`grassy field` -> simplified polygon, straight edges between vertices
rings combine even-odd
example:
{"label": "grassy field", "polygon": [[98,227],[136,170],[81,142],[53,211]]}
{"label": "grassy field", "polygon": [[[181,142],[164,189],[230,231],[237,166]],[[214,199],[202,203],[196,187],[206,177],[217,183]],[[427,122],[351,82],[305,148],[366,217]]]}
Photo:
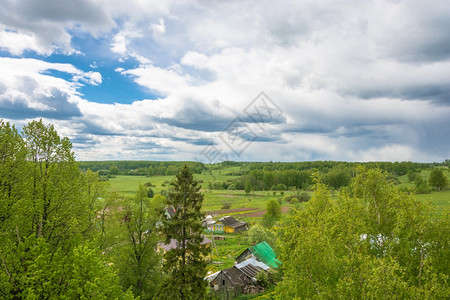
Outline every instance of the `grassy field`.
{"label": "grassy field", "polygon": [[[445,190],[437,192],[438,191],[433,191],[427,194],[419,194],[413,195],[416,199],[424,201],[429,201],[432,205],[436,206],[436,208],[440,213],[445,208],[450,206],[450,187],[447,187]],[[398,186],[402,188],[403,187],[413,188],[415,186],[414,182],[409,182],[407,174],[402,176],[398,177],[401,183]],[[428,180],[430,174],[430,170],[423,170],[420,175],[424,180]],[[450,171],[444,171],[444,175],[446,173],[448,182],[450,183]]]}
{"label": "grassy field", "polygon": [[[195,179],[202,182],[201,184],[205,199],[203,206],[205,212],[221,210],[225,202],[231,202],[231,209],[243,207],[246,208],[257,208],[261,210],[265,209],[267,202],[271,199],[279,199],[290,193],[288,191],[283,195],[278,191],[274,196],[273,192],[264,191],[266,192],[259,191],[253,192],[247,195],[243,190],[209,190],[208,186],[210,182],[219,181],[225,181],[229,179],[236,179],[236,176],[230,176],[225,174],[232,171],[239,171],[238,167],[232,167],[221,170],[214,170],[212,174],[194,174]],[[131,176],[119,175],[114,178],[109,179],[110,189],[121,193],[127,196],[133,196],[138,188],[139,184],[144,184],[148,182],[152,182],[152,188],[155,193],[159,193],[163,190],[167,190],[170,186],[170,182],[174,180],[175,176],[154,176],[150,177],[142,176]],[[238,215],[240,213],[231,213]]]}
{"label": "grassy field", "polygon": [[[215,181],[224,181],[237,178],[225,174],[231,171],[230,169],[219,171],[218,169],[211,174],[198,174],[194,175],[196,180],[202,181],[202,188],[205,198],[202,210],[208,213],[215,212],[217,218],[224,215],[232,215],[239,220],[245,221],[251,226],[255,224],[260,220],[260,216],[254,216],[254,213],[261,215],[264,211],[269,200],[274,199],[280,200],[293,192],[287,191],[282,195],[278,191],[274,196],[273,192],[261,191],[253,192],[247,195],[243,190],[210,190],[207,188],[209,183]],[[236,257],[250,245],[247,232],[240,234],[225,234],[226,240],[215,240],[211,248],[211,253],[209,257],[210,262],[207,267],[208,273],[211,274],[215,272],[232,266]],[[120,192],[124,195],[131,197],[135,194],[139,184],[152,183],[152,188],[155,193],[159,193],[163,190],[167,190],[170,186],[170,182],[174,180],[175,176],[155,176],[151,177],[139,176],[126,176],[120,175],[109,180],[111,190]],[[431,202],[439,212],[450,205],[450,189],[439,192],[433,192],[426,194],[414,195],[417,199]],[[399,187],[413,187],[414,183],[409,181],[407,175],[399,177],[400,182]],[[231,202],[231,207],[226,212],[223,209],[224,202]],[[287,203],[282,203],[285,212],[292,206]],[[424,179],[428,179],[429,173],[425,171],[420,174]],[[339,192],[335,192],[330,195],[330,199],[336,199]],[[212,239],[212,235],[208,234],[208,238]],[[245,216],[248,214],[252,216]]]}
{"label": "grassy field", "polygon": [[[231,209],[240,208],[254,208],[246,212],[227,213],[238,216],[256,210],[254,209],[264,210],[269,199],[282,199],[284,196],[293,193],[288,191],[282,195],[278,191],[274,196],[273,192],[263,191],[258,191],[247,194],[241,190],[209,190],[207,187],[210,182],[219,181],[224,181],[237,178],[236,176],[225,175],[233,171],[238,171],[238,167],[231,167],[221,170],[215,170],[210,174],[195,174],[195,179],[201,181],[202,188],[205,198],[203,209],[206,212],[221,210],[225,202],[231,202]],[[138,188],[139,184],[152,183],[152,188],[155,193],[159,193],[163,190],[167,190],[170,186],[170,182],[174,180],[175,176],[154,176],[150,177],[142,176],[131,176],[119,175],[109,180],[111,190],[117,191],[127,196],[133,196]],[[429,201],[440,210],[450,205],[450,190],[448,187],[446,190],[438,192],[434,191],[428,194],[424,194],[414,195],[414,198],[425,201]],[[407,175],[398,177],[400,182],[397,186],[401,188],[407,187],[414,188],[414,182],[409,182]],[[424,179],[428,179],[430,171],[423,171],[420,174]],[[247,218],[247,221],[252,223],[256,218]],[[330,196],[332,199],[337,197],[337,192]],[[450,183],[450,171],[446,173]],[[289,207],[290,204],[284,203],[281,205]]]}

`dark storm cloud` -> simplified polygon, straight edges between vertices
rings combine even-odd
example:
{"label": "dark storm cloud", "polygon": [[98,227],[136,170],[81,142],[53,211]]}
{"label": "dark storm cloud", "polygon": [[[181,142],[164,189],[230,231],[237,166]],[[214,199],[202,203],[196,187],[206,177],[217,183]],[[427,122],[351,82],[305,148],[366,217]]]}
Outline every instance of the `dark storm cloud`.
{"label": "dark storm cloud", "polygon": [[182,128],[207,132],[213,132],[222,131],[229,123],[232,119],[215,113],[200,106],[195,106],[191,107],[186,107],[180,111],[176,113],[174,117],[170,118],[162,118],[158,120],[169,125]]}
{"label": "dark storm cloud", "polygon": [[[21,93],[16,96],[7,95],[5,88],[0,87],[0,91],[4,90],[0,95],[0,116],[13,119],[33,118],[38,117],[49,118],[59,120],[65,120],[81,116],[81,112],[75,103],[68,102],[70,95],[56,88],[51,88],[49,91],[50,95],[39,92],[37,82],[33,79],[29,77],[23,77],[21,80],[21,85],[20,89]],[[44,106],[46,108],[39,108]]]}
{"label": "dark storm cloud", "polygon": [[96,1],[82,0],[77,1],[65,0],[54,1],[52,0],[41,0],[37,1],[31,0],[20,0],[18,1],[2,1],[3,10],[0,14],[3,23],[7,25],[11,25],[18,28],[23,28],[31,31],[43,29],[40,25],[52,25],[48,22],[55,22],[55,27],[57,23],[73,21],[79,24],[84,24],[90,27],[100,27],[111,26],[113,21],[102,7],[101,3]]}
{"label": "dark storm cloud", "polygon": [[450,79],[448,84],[436,84],[402,87],[395,86],[393,87],[382,87],[384,86],[368,89],[356,90],[343,92],[342,94],[357,97],[361,99],[388,98],[395,98],[407,100],[429,100],[442,105],[450,105]]}
{"label": "dark storm cloud", "polygon": [[104,136],[125,136],[128,134],[124,132],[118,132],[118,131],[107,126],[108,125],[99,124],[98,120],[92,120],[85,118],[84,117],[81,121],[81,123],[85,126],[79,131],[84,134],[90,134]]}
{"label": "dark storm cloud", "polygon": [[94,139],[81,135],[77,135],[75,136],[70,138],[70,140],[75,148],[83,149],[87,149],[95,147],[96,143]]}
{"label": "dark storm cloud", "polygon": [[409,5],[405,6],[404,15],[404,22],[393,28],[390,36],[391,40],[385,40],[386,44],[391,53],[396,59],[419,63],[444,61],[450,58],[450,2],[445,0],[439,1],[433,1],[432,5],[426,1],[408,1]]}
{"label": "dark storm cloud", "polygon": [[170,137],[171,140],[176,141],[180,141],[185,142],[192,145],[198,145],[202,146],[205,145],[216,145],[218,144],[211,139],[201,138],[188,138],[174,137]]}
{"label": "dark storm cloud", "polygon": [[121,149],[126,150],[149,150],[157,148],[159,149],[168,150],[173,149],[170,147],[162,146],[159,144],[153,141],[143,142],[139,141],[137,142],[133,142],[133,143],[129,145],[126,145]]}

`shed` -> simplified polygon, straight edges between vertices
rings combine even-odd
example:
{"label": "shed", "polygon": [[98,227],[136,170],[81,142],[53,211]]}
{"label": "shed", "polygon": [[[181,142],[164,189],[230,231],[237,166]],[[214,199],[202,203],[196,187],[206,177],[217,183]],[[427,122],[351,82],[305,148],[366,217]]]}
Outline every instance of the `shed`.
{"label": "shed", "polygon": [[262,262],[268,266],[272,268],[278,268],[281,263],[276,257],[276,255],[272,248],[267,244],[268,243],[264,241],[259,243],[244,250],[236,259],[237,263],[240,263],[251,257],[255,257],[258,261]]}

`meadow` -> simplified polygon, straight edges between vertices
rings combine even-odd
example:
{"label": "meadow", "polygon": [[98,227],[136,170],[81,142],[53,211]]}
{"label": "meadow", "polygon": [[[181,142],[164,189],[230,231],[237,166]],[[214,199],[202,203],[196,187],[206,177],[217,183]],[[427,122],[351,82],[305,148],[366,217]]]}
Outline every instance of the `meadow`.
{"label": "meadow", "polygon": [[[217,181],[224,181],[237,178],[237,176],[225,175],[235,171],[239,171],[239,167],[229,167],[224,169],[214,170],[210,174],[206,173],[202,174],[194,174],[194,178],[200,182],[205,199],[203,205],[204,212],[221,211],[225,202],[230,202],[231,206],[230,209],[243,208],[248,208],[248,211],[230,212],[226,215],[234,215],[245,219],[251,223],[256,221],[254,217],[240,216],[250,213],[264,210],[268,201],[273,198],[279,200],[295,192],[289,191],[284,191],[283,196],[279,190],[275,194],[271,191],[254,191],[247,195],[243,190],[214,190],[208,189],[208,184]],[[175,176],[135,176],[117,175],[116,177],[109,179],[110,189],[121,193],[126,196],[133,197],[139,185],[151,182],[153,191],[158,194],[163,190],[167,190],[170,186],[170,182],[174,180]],[[446,207],[450,206],[450,188],[438,192],[432,191],[427,194],[418,194],[412,196],[417,199],[430,202],[436,207],[438,211],[442,211]],[[397,186],[401,188],[414,188],[414,182],[409,182],[407,175],[397,177],[400,183]],[[430,170],[423,170],[420,174],[424,179],[428,179]],[[335,192],[331,194],[331,198],[336,198],[339,193]],[[284,202],[281,206],[288,207],[292,207],[289,203]],[[450,181],[450,172],[446,172],[449,183]]]}
{"label": "meadow", "polygon": [[[281,200],[286,196],[294,193],[293,191],[278,192],[268,191],[254,191],[247,195],[243,190],[216,190],[207,188],[210,182],[219,181],[225,181],[229,179],[236,179],[237,176],[224,175],[235,171],[239,171],[239,167],[231,167],[225,169],[215,170],[208,174],[194,174],[194,178],[200,182],[204,196],[203,211],[208,214],[213,214],[216,219],[225,215],[231,215],[241,221],[245,221],[251,226],[259,222],[265,210],[267,203],[270,199],[276,199],[282,203],[283,212],[285,213],[294,205],[292,205]],[[214,240],[211,249],[211,253],[208,259],[210,262],[207,267],[208,274],[233,266],[235,258],[248,247],[251,246],[247,231],[240,234],[225,234],[225,240]],[[140,184],[151,182],[153,191],[158,194],[163,190],[167,190],[170,186],[170,182],[174,180],[175,176],[133,176],[117,175],[116,177],[109,179],[110,189],[121,193],[126,196],[132,197]],[[435,207],[438,213],[442,212],[444,208],[449,206],[450,202],[450,189],[438,192],[434,191],[428,194],[424,194],[412,195],[417,199],[431,202]],[[410,182],[407,175],[398,177],[399,183],[397,186],[401,188],[410,188],[414,187],[414,182]],[[337,199],[338,195],[338,191],[332,191],[330,195],[330,199]],[[429,171],[423,170],[420,175],[426,180],[429,175]],[[229,202],[231,206],[229,209],[223,209],[224,202]],[[208,233],[208,237],[212,240],[213,236]],[[305,205],[302,202],[300,206]],[[311,195],[311,191],[307,192]]]}

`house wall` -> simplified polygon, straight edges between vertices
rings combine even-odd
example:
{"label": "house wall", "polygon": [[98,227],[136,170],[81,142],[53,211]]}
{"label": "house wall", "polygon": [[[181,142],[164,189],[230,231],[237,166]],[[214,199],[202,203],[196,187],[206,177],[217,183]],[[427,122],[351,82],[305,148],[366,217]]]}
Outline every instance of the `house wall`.
{"label": "house wall", "polygon": [[220,299],[233,299],[241,293],[241,287],[239,286],[234,286],[227,276],[226,277],[221,271],[214,280],[212,280],[211,284],[213,287],[217,297]]}
{"label": "house wall", "polygon": [[224,231],[227,233],[234,233],[235,231],[235,229],[227,226],[224,226]]}
{"label": "house wall", "polygon": [[215,224],[213,228],[214,232],[215,231],[221,232],[225,230],[224,229],[223,227],[225,227],[221,224]]}
{"label": "house wall", "polygon": [[237,228],[235,228],[234,232],[237,233],[238,233],[248,230],[248,226],[246,225],[242,225],[244,226],[241,226]]}
{"label": "house wall", "polygon": [[236,262],[239,263],[240,263],[246,259],[246,258],[252,254],[250,250],[248,248],[236,258]]}
{"label": "house wall", "polygon": [[231,281],[222,273],[224,272],[220,272],[216,277],[211,283],[213,286],[215,291],[222,289],[233,287],[233,285]]}

